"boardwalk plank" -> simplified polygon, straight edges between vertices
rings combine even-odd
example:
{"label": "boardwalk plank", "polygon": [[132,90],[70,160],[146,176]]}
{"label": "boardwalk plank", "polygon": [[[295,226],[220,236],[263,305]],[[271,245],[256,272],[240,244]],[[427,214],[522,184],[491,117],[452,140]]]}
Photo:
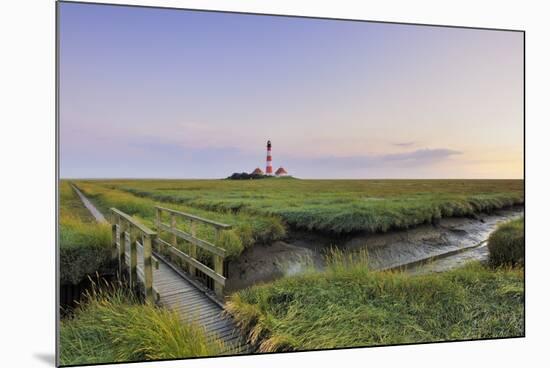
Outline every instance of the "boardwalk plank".
{"label": "boardwalk plank", "polygon": [[201,319],[201,316],[205,315],[207,313],[216,312],[216,310],[212,308],[212,307],[205,304],[199,304],[189,307],[184,306],[181,308],[176,307],[175,309],[176,309],[180,312],[187,315],[192,315],[197,319]]}
{"label": "boardwalk plank", "polygon": [[222,329],[230,327],[234,329],[234,327],[230,321],[226,321],[220,320],[214,317],[208,320],[205,320],[201,321],[201,325],[208,331],[213,331]]}
{"label": "boardwalk plank", "polygon": [[178,294],[173,294],[166,297],[166,301],[172,305],[185,306],[191,306],[195,304],[200,303],[207,305],[212,305],[204,298],[200,296],[192,295],[187,295],[187,293],[176,293]]}

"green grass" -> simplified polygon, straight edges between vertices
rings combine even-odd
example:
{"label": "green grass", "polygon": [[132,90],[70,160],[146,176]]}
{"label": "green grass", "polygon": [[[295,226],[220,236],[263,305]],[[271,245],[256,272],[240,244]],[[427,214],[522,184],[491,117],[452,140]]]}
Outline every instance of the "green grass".
{"label": "green grass", "polygon": [[[334,234],[344,234],[358,231],[383,232],[393,229],[403,229],[425,223],[437,222],[442,217],[471,215],[480,212],[489,212],[501,208],[523,203],[523,180],[323,180],[275,179],[270,180],[80,180],[75,183],[106,214],[110,207],[115,207],[137,218],[147,225],[153,227],[155,204],[168,207],[235,226],[223,238],[222,248],[226,249],[229,257],[236,257],[245,249],[256,243],[268,243],[284,238],[290,227]],[[204,226],[198,228],[198,236],[213,242],[215,234],[211,227]]]}
{"label": "green grass", "polygon": [[223,343],[216,339],[208,341],[203,329],[195,325],[181,323],[176,313],[163,308],[140,303],[135,296],[119,287],[103,286],[88,294],[84,303],[77,309],[73,318],[62,320],[60,331],[60,363],[64,365],[87,364],[180,358],[219,355],[223,348]]}
{"label": "green grass", "polygon": [[[114,207],[134,217],[147,226],[154,228],[155,211],[154,206],[159,205],[220,222],[233,225],[233,229],[223,233],[221,240],[217,245],[227,250],[227,257],[238,256],[245,248],[259,242],[270,242],[284,237],[285,229],[281,220],[273,216],[255,216],[247,214],[235,214],[228,211],[211,211],[170,202],[141,197],[125,191],[114,189],[95,181],[78,181],[76,183],[80,189],[105,215],[109,214],[109,208]],[[197,224],[197,235],[202,239],[214,241],[215,235],[213,227]],[[188,229],[189,224],[183,221],[177,225],[184,230]]]}
{"label": "green grass", "polygon": [[490,235],[488,243],[489,255],[489,263],[494,266],[507,266],[524,265],[525,240],[524,225],[524,217],[502,224]]}
{"label": "green grass", "polygon": [[243,290],[234,294],[228,304],[228,309],[239,325],[262,352],[302,350],[440,341],[519,336],[524,335],[523,295],[523,269],[500,269],[495,271],[476,263],[445,273],[413,276],[402,273],[380,272],[371,272],[359,262],[337,259],[325,272],[311,272]]}
{"label": "green grass", "polygon": [[61,283],[77,284],[88,276],[96,273],[106,271],[110,268],[112,259],[111,238],[110,225],[97,223],[66,181],[62,181],[60,187],[60,275]]}
{"label": "green grass", "polygon": [[393,229],[401,229],[436,221],[442,217],[465,216],[484,211],[488,212],[511,205],[522,204],[524,200],[522,180],[304,180],[294,179],[282,180],[276,179],[235,181],[227,180],[117,180],[101,181],[101,185],[157,201],[178,204],[218,212],[230,211],[234,213],[253,215],[258,217],[273,216],[280,219],[286,224],[297,228],[341,234],[359,231],[384,232]]}

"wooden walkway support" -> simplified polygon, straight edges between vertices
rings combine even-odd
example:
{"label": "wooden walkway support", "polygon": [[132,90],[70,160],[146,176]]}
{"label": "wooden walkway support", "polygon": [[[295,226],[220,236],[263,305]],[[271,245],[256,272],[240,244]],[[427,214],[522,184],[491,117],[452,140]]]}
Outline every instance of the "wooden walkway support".
{"label": "wooden walkway support", "polygon": [[[152,245],[156,238],[157,234],[153,231],[139,223],[130,216],[115,208],[111,208],[112,216],[112,241],[117,250],[119,265],[119,274],[122,276],[124,264],[128,266],[129,274],[129,282],[131,287],[136,287],[138,284],[138,278],[142,282],[146,301],[150,303],[155,303],[155,296],[153,293],[153,274],[152,265],[153,261],[152,250]],[[142,266],[138,273],[138,257]],[[155,259],[156,265],[158,268],[158,260]]]}

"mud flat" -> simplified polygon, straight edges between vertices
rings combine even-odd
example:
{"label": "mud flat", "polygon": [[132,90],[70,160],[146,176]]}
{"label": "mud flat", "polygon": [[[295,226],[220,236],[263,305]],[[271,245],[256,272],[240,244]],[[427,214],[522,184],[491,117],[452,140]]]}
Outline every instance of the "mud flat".
{"label": "mud flat", "polygon": [[522,206],[500,210],[490,214],[481,214],[468,218],[443,218],[436,224],[427,224],[410,229],[378,234],[363,233],[345,237],[335,238],[320,234],[304,232],[294,232],[284,241],[278,241],[269,245],[257,245],[247,250],[236,260],[229,264],[228,290],[238,290],[259,282],[268,282],[284,276],[299,273],[309,265],[313,265],[319,269],[323,269],[325,252],[332,247],[350,251],[367,250],[370,268],[377,270],[403,268],[412,273],[439,272],[454,268],[472,260],[485,260],[488,255],[486,244],[482,244],[496,228],[499,223],[523,216],[524,210]]}
{"label": "mud flat", "polygon": [[458,252],[452,257],[468,259],[467,253],[471,251],[471,255],[475,255],[473,259],[483,259],[479,256],[487,255],[483,251],[484,246],[471,249],[488,238],[491,232],[495,230],[500,223],[523,216],[523,207],[519,207],[505,210],[501,210],[492,214],[481,214],[471,218],[445,218],[435,225],[423,225],[410,230],[393,232],[385,234],[359,236],[343,244],[349,250],[364,248],[368,249],[370,268],[375,269],[389,269],[399,267],[425,259],[455,252],[463,249],[470,249],[464,254]]}
{"label": "mud flat", "polygon": [[263,244],[256,245],[244,251],[240,256],[238,260],[230,262],[228,278],[226,282],[225,292],[230,292],[239,290],[260,282],[267,282],[275,280],[284,276],[300,273],[313,260],[316,267],[320,268],[323,264],[323,258],[320,252],[317,252],[310,249],[292,244],[282,241],[277,241],[272,244],[267,245]]}

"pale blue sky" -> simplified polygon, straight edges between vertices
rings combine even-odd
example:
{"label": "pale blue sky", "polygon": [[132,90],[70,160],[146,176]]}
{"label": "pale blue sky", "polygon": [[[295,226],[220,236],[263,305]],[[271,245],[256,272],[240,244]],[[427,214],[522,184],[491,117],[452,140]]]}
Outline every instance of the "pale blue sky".
{"label": "pale blue sky", "polygon": [[274,167],[283,166],[294,176],[306,178],[517,178],[523,177],[523,33],[479,30],[173,10],[60,3],[60,168],[62,177],[127,177],[216,178],[265,166],[265,141],[272,139]]}

